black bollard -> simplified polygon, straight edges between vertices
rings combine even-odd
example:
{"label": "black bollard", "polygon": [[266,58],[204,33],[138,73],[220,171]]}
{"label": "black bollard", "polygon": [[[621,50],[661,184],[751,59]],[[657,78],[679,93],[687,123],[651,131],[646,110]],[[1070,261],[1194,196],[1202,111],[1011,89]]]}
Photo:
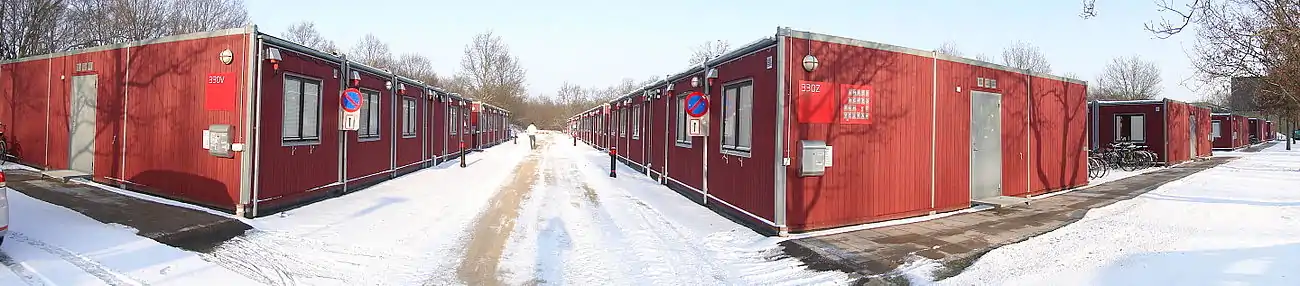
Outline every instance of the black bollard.
{"label": "black bollard", "polygon": [[573,146],[576,146],[577,144],[577,139],[576,135],[574,135],[572,136],[573,142]]}
{"label": "black bollard", "polygon": [[467,154],[466,149],[466,145],[463,141],[460,144],[460,153],[459,164],[461,168],[463,168],[467,167],[466,162],[466,158]]}
{"label": "black bollard", "polygon": [[617,177],[616,172],[616,157],[617,151],[616,147],[611,147],[610,150],[610,160],[611,164],[610,175],[611,178],[615,178]]}

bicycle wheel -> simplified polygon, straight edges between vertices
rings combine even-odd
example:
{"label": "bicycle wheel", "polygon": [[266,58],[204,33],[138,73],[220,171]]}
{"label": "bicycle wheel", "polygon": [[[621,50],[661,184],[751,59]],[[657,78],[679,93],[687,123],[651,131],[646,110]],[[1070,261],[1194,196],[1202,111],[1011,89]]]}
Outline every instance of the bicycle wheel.
{"label": "bicycle wheel", "polygon": [[1141,160],[1138,155],[1134,152],[1125,152],[1121,155],[1122,157],[1120,165],[1122,170],[1127,171],[1135,171],[1141,167]]}
{"label": "bicycle wheel", "polygon": [[1088,178],[1093,179],[1098,178],[1100,173],[1100,167],[1097,159],[1093,158],[1089,158],[1087,163],[1088,165]]}
{"label": "bicycle wheel", "polygon": [[0,139],[0,163],[4,163],[8,161],[8,150],[7,141]]}

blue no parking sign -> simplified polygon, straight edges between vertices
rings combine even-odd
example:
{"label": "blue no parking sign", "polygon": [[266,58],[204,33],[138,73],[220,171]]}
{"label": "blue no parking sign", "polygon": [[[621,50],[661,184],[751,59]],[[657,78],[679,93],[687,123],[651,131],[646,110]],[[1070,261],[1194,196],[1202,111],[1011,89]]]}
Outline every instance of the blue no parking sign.
{"label": "blue no parking sign", "polygon": [[687,114],[693,117],[702,117],[708,113],[709,101],[702,92],[692,92],[686,96],[685,101],[686,110]]}

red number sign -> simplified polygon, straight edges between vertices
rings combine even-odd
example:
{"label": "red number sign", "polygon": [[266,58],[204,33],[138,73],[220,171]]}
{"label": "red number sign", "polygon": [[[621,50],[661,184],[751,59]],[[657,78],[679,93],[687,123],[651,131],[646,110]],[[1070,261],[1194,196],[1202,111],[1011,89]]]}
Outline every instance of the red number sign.
{"label": "red number sign", "polygon": [[800,81],[798,85],[797,102],[797,116],[800,123],[821,123],[825,124],[832,123],[834,119],[836,106],[835,94],[831,83],[824,82],[804,81]]}
{"label": "red number sign", "polygon": [[873,90],[871,86],[867,85],[846,85],[841,85],[841,105],[839,117],[842,124],[871,124],[873,115],[871,108],[871,103],[873,99]]}
{"label": "red number sign", "polygon": [[233,111],[235,107],[236,90],[238,78],[232,73],[214,73],[207,75],[205,87],[205,110],[212,110]]}

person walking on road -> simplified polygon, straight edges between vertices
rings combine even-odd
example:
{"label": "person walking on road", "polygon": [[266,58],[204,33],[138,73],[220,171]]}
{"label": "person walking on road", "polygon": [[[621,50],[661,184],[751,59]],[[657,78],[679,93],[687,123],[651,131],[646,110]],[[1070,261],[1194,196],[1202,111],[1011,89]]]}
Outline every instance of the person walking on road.
{"label": "person walking on road", "polygon": [[538,131],[535,125],[536,124],[530,123],[527,127],[526,131],[530,139],[530,148],[532,149],[536,149],[536,136]]}

